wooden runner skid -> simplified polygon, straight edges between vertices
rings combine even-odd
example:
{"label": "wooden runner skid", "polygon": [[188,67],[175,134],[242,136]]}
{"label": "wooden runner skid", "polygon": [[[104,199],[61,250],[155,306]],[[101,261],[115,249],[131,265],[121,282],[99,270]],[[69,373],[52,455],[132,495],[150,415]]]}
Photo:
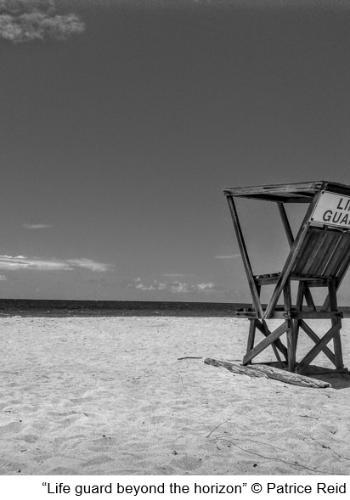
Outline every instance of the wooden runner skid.
{"label": "wooden runner skid", "polygon": [[[277,359],[281,364],[286,363],[290,372],[308,366],[320,352],[324,353],[339,372],[344,370],[340,333],[342,314],[337,305],[337,291],[350,264],[350,223],[339,228],[336,223],[328,223],[325,216],[321,225],[318,220],[314,221],[313,217],[321,205],[321,196],[322,201],[333,195],[339,196],[338,208],[342,210],[341,215],[347,221],[346,209],[350,213],[350,186],[320,181],[316,182],[281,185],[258,186],[245,188],[231,188],[224,191],[228,204],[252,299],[252,307],[246,310],[237,310],[234,315],[247,317],[250,322],[246,353],[243,359],[243,365],[251,364],[252,360],[271,345]],[[254,276],[234,198],[241,197],[269,200],[277,203],[279,212],[290,250],[281,272]],[[305,216],[295,238],[285,208],[286,203],[309,203]],[[297,363],[298,338],[302,330],[316,345]],[[314,319],[327,319],[331,322],[328,330],[321,338],[307,322]],[[325,287],[328,293],[325,302],[320,306],[316,306],[312,293],[315,287],[320,288]],[[265,307],[260,301],[261,287],[265,285],[275,285],[270,300]],[[268,327],[267,320],[274,318],[281,319],[282,323],[273,331]],[[295,303],[293,303],[291,283],[297,282],[297,291]],[[265,337],[256,344],[256,333],[258,329]],[[280,338],[286,333],[286,345]],[[333,340],[333,352],[327,345]],[[283,297],[283,307],[276,304]]]}

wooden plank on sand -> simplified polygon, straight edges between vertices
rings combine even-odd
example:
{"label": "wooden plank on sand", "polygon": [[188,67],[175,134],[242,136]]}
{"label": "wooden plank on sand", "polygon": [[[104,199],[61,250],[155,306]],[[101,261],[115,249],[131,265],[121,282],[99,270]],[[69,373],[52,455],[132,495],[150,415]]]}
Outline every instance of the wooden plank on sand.
{"label": "wooden plank on sand", "polygon": [[223,367],[236,374],[246,375],[252,377],[259,377],[270,378],[291,384],[296,385],[313,388],[323,388],[332,387],[329,383],[309,377],[305,376],[266,365],[259,364],[246,366],[241,365],[237,363],[209,358],[205,358],[204,363],[206,364],[219,367]]}

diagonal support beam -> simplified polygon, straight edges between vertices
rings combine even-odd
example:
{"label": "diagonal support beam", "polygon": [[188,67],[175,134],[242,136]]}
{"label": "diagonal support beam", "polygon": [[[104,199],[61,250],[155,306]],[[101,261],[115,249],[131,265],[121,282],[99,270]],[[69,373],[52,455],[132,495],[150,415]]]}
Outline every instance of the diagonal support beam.
{"label": "diagonal support beam", "polygon": [[328,331],[320,340],[309,352],[302,360],[299,364],[298,369],[310,364],[313,360],[323,349],[330,341],[339,330],[339,328],[338,324],[334,324]]}
{"label": "diagonal support beam", "polygon": [[[304,320],[300,320],[300,325],[301,327],[308,336],[314,341],[316,345],[320,342],[321,339],[311,328]],[[325,346],[321,349],[324,353],[334,365],[336,364],[335,357],[335,356],[331,350],[326,346]]]}
{"label": "diagonal support beam", "polygon": [[[280,339],[278,337],[273,343],[276,347],[284,356],[287,362],[288,357],[288,353],[287,349]],[[271,332],[268,328],[265,322],[259,323],[261,322],[257,322],[256,326],[262,334],[266,337],[268,337],[271,333]]]}
{"label": "diagonal support beam", "polygon": [[281,218],[286,234],[287,239],[290,247],[292,246],[294,242],[294,238],[291,226],[284,206],[284,203],[280,202],[277,203]]}
{"label": "diagonal support beam", "polygon": [[[293,245],[295,240],[294,239],[293,233],[287,214],[284,204],[285,203],[279,202],[277,204],[281,218],[285,231],[289,245],[291,248]],[[310,291],[308,287],[309,286],[305,286],[304,291],[305,296],[308,306],[312,307],[315,311],[316,308]]]}
{"label": "diagonal support beam", "polygon": [[313,310],[316,311],[316,306],[313,299],[311,292],[307,284],[305,284],[304,293],[307,304],[310,308],[311,306]]}
{"label": "diagonal support beam", "polygon": [[256,313],[259,318],[263,318],[263,311],[262,306],[260,300],[260,296],[258,288],[254,278],[252,268],[248,254],[245,241],[241,227],[235,203],[233,197],[228,195],[227,200],[235,231],[238,243],[246,274],[252,298],[253,303]]}
{"label": "diagonal support beam", "polygon": [[267,347],[279,338],[282,334],[286,332],[288,326],[286,322],[283,322],[277,329],[272,332],[248,353],[245,356],[243,360],[243,365],[247,364],[255,357],[259,354]]}

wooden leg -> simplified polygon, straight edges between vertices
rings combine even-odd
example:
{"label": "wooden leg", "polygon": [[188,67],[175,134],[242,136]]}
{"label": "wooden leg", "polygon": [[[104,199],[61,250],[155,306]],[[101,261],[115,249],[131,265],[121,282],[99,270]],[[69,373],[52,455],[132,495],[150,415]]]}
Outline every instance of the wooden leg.
{"label": "wooden leg", "polygon": [[[305,287],[304,283],[300,281],[298,285],[298,288],[296,302],[296,313],[301,312],[303,308],[303,302],[305,294]],[[301,325],[301,320],[297,318],[295,320],[294,318],[293,333],[294,348],[295,358],[295,371],[296,369],[297,349],[299,333]],[[313,302],[310,290],[308,288],[308,294],[306,298],[308,305],[314,305]]]}
{"label": "wooden leg", "polygon": [[287,325],[287,334],[288,356],[288,369],[290,372],[294,372],[295,370],[296,353],[295,352],[294,329],[294,321],[290,319],[286,321]]}
{"label": "wooden leg", "polygon": [[[248,354],[254,347],[255,336],[256,328],[256,319],[249,319],[250,323],[248,340],[247,343],[247,347],[246,354]],[[251,362],[250,360],[249,365]]]}
{"label": "wooden leg", "polygon": [[[333,339],[335,358],[335,365],[338,370],[342,370],[344,367],[343,361],[341,341],[340,332],[342,324],[339,317],[336,318],[332,317],[332,326],[336,328],[336,332]],[[329,299],[330,311],[337,311],[337,304],[336,289],[337,291],[335,280],[333,279],[328,282]]]}
{"label": "wooden leg", "polygon": [[296,357],[298,342],[299,333],[300,325],[300,320],[296,319],[294,320],[293,329],[293,339],[294,345],[295,361],[295,365],[296,363]]}
{"label": "wooden leg", "polygon": [[294,322],[291,316],[292,301],[291,294],[291,287],[290,280],[288,280],[285,286],[283,291],[284,297],[284,308],[287,315],[286,326],[287,343],[288,355],[288,370],[292,372],[295,371],[295,363],[296,357],[295,352],[294,329]]}
{"label": "wooden leg", "polygon": [[298,285],[297,297],[296,302],[296,309],[297,311],[301,311],[303,307],[304,294],[305,286],[304,288],[304,283],[300,281]]}
{"label": "wooden leg", "polygon": [[[338,371],[339,370],[343,370],[344,368],[342,350],[341,340],[340,333],[341,326],[339,326],[337,331],[333,339],[335,356],[335,365]],[[339,322],[340,324],[340,319]]]}

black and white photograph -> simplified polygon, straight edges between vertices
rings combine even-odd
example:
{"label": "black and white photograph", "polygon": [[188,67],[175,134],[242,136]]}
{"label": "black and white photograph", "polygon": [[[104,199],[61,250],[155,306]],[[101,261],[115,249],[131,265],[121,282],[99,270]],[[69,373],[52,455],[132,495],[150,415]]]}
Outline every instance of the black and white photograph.
{"label": "black and white photograph", "polygon": [[269,476],[344,476],[340,490],[317,491],[324,498],[346,492],[346,476],[350,476],[350,173],[350,0],[0,0],[0,485],[5,476],[41,476],[71,476],[161,476]]}

